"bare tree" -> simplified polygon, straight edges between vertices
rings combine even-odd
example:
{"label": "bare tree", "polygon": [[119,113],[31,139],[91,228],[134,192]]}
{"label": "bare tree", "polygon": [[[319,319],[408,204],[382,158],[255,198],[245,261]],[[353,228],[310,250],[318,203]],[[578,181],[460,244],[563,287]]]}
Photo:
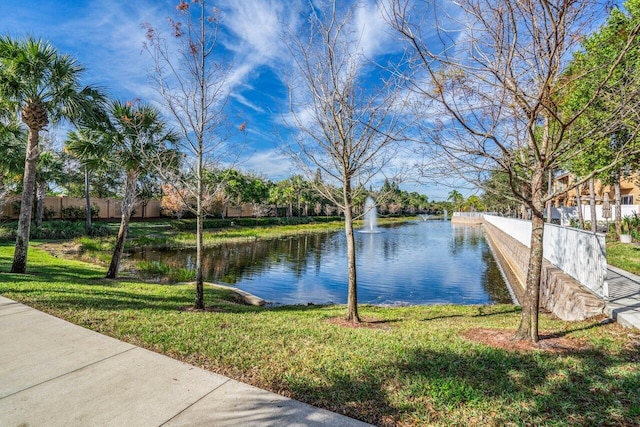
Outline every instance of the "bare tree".
{"label": "bare tree", "polygon": [[[297,138],[290,151],[300,169],[319,192],[344,213],[348,260],[348,321],[359,322],[357,302],[357,285],[353,220],[354,199],[370,180],[390,161],[394,144],[399,134],[399,120],[402,104],[397,87],[389,80],[379,80],[377,87],[366,86],[362,83],[371,77],[368,73],[371,63],[364,57],[360,42],[360,34],[354,25],[355,6],[343,9],[339,7],[340,2],[332,1],[312,4],[307,38],[292,36],[289,45],[298,73],[291,86],[291,117],[298,131]],[[319,169],[322,179],[316,179]]]}
{"label": "bare tree", "polygon": [[[450,160],[440,172],[445,176],[454,171],[472,183],[480,186],[489,171],[500,171],[506,173],[512,194],[529,208],[533,216],[531,248],[521,322],[514,339],[538,340],[538,313],[542,259],[545,202],[558,194],[544,190],[548,172],[562,167],[570,157],[587,148],[590,142],[610,133],[632,109],[618,108],[597,124],[578,120],[601,94],[597,87],[581,105],[569,113],[562,104],[574,83],[584,75],[567,72],[567,66],[584,35],[592,31],[603,11],[598,2],[561,0],[465,0],[444,4],[428,1],[392,0],[385,12],[387,19],[404,39],[414,55],[400,72],[415,71],[408,81],[425,123],[422,136],[432,141],[436,152]],[[639,28],[634,28],[629,34],[624,47],[602,74],[601,86],[608,80],[635,39]],[[598,170],[577,183],[586,182]]]}
{"label": "bare tree", "polygon": [[214,7],[207,8],[207,1],[189,2],[181,0],[177,6],[178,20],[169,19],[172,38],[166,39],[161,32],[149,24],[142,24],[147,31],[145,49],[154,61],[151,75],[166,107],[175,120],[183,140],[183,147],[187,152],[186,164],[191,169],[182,174],[165,174],[166,182],[177,187],[177,193],[196,201],[193,211],[197,219],[196,232],[197,255],[196,260],[196,296],[194,305],[195,309],[204,309],[203,274],[202,264],[203,250],[203,221],[206,214],[205,204],[207,199],[215,196],[217,189],[208,189],[203,178],[203,172],[230,154],[224,147],[223,133],[225,117],[223,113],[228,96],[227,85],[230,68],[217,59],[218,12]]}

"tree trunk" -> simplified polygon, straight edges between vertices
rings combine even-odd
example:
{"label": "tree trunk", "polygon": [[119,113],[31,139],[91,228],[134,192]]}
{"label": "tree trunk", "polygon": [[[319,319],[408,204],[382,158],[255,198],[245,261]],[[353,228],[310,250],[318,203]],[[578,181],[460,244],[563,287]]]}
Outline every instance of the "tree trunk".
{"label": "tree trunk", "polygon": [[355,241],[352,214],[351,187],[350,182],[346,181],[343,190],[343,195],[345,207],[344,211],[345,223],[345,232],[347,244],[348,270],[348,294],[347,321],[355,323],[360,323],[358,311],[357,296],[357,275],[356,268],[355,245]]}
{"label": "tree trunk", "polygon": [[122,201],[121,214],[121,221],[115,246],[110,265],[107,273],[106,278],[114,279],[117,278],[118,273],[130,220],[135,204],[136,194],[137,172],[127,172],[125,180],[125,194]]}
{"label": "tree trunk", "polygon": [[1,174],[0,177],[0,221],[2,220],[4,204],[5,200],[7,197],[9,193],[7,186],[5,186],[4,178]]}
{"label": "tree trunk", "polygon": [[44,211],[44,200],[46,193],[46,188],[47,184],[46,182],[38,181],[36,184],[36,201],[35,222],[35,226],[39,228],[42,224]]}
{"label": "tree trunk", "polygon": [[591,178],[589,181],[589,202],[590,206],[591,226],[591,231],[596,232],[597,230],[597,221],[596,206],[595,183],[595,179]]}
{"label": "tree trunk", "polygon": [[543,195],[543,183],[544,171],[535,171],[532,178],[532,188],[533,214],[532,223],[531,248],[526,280],[525,292],[522,310],[520,326],[514,336],[514,340],[530,340],[533,342],[538,342],[538,319],[540,292],[541,271],[543,258],[543,245],[544,225],[543,208],[544,210]]}
{"label": "tree trunk", "polygon": [[2,176],[0,176],[0,221],[2,220],[4,203],[5,197],[7,196],[8,192],[4,185],[4,180]]}
{"label": "tree trunk", "polygon": [[[193,308],[201,310],[205,310],[204,297],[203,267],[203,224],[204,216],[202,208],[202,201],[199,196],[197,203],[197,216],[196,239],[197,250],[196,255],[196,295]],[[198,182],[199,191],[201,191],[201,181]]]}
{"label": "tree trunk", "polygon": [[86,212],[85,225],[85,234],[89,234],[92,224],[91,212],[90,193],[89,172],[87,167],[85,165],[84,172],[85,196],[85,208]]}
{"label": "tree trunk", "polygon": [[[203,181],[204,163],[204,152],[203,129],[200,129],[198,139],[197,162],[197,199],[196,214],[197,218],[196,237],[196,296],[194,302],[194,308],[198,310],[205,310],[204,295],[203,268],[203,232],[204,210],[203,202],[204,200],[204,185]],[[204,100],[201,100],[200,106],[204,106]],[[201,111],[202,116],[204,116],[204,111]],[[200,90],[204,91],[203,86]],[[204,15],[201,19],[204,20]],[[203,9],[204,12],[204,4]]]}
{"label": "tree trunk", "polygon": [[525,204],[521,204],[520,209],[520,211],[521,219],[525,220],[529,219],[528,216],[527,207]]}
{"label": "tree trunk", "polygon": [[584,230],[585,226],[581,196],[581,186],[579,185],[575,187],[576,197],[576,201],[578,217],[579,225],[580,229]]}
{"label": "tree trunk", "polygon": [[621,196],[620,179],[618,175],[614,185],[615,212],[614,219],[615,217],[615,226],[616,238],[618,241],[622,232],[622,217],[621,200]]}
{"label": "tree trunk", "polygon": [[552,189],[553,175],[551,170],[549,170],[548,173],[548,177],[547,190],[549,198],[547,202],[547,221],[548,223],[552,223],[552,201],[550,197],[552,193]]}
{"label": "tree trunk", "polygon": [[27,258],[31,220],[33,201],[33,196],[36,172],[36,163],[39,156],[38,140],[39,136],[39,129],[35,129],[29,128],[28,143],[26,154],[21,205],[14,256],[11,272],[23,274],[26,272]]}

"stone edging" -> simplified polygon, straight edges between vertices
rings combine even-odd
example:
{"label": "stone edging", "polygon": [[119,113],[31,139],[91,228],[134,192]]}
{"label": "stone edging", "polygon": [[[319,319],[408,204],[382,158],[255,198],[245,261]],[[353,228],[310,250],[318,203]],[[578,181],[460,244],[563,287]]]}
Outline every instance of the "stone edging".
{"label": "stone edging", "polygon": [[[264,306],[266,302],[265,300],[261,298],[242,290],[235,287],[223,285],[218,284],[209,282],[204,282],[204,285],[217,288],[222,289],[228,290],[233,292],[241,298],[245,304],[249,305],[258,306]],[[178,284],[195,285],[195,282],[183,282]]]}
{"label": "stone edging", "polygon": [[[574,279],[546,260],[543,260],[541,276],[541,283],[540,306],[550,311],[562,320],[583,320],[603,313],[605,305],[603,301]],[[493,225],[485,221],[484,226],[485,233],[498,262],[502,267],[518,300],[521,301],[524,294],[525,283],[530,251],[528,247],[517,241]]]}

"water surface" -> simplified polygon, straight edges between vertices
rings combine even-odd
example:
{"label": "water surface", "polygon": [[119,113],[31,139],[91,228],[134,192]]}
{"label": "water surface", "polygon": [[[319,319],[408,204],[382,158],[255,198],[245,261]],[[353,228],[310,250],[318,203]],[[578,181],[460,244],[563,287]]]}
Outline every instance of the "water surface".
{"label": "water surface", "polygon": [[[486,241],[481,227],[455,225],[442,221],[419,221],[382,229],[380,234],[356,233],[358,299],[360,303],[383,304],[476,304],[511,303],[511,298]],[[302,304],[347,303],[347,273],[345,234],[341,231],[235,244],[227,244],[206,250],[203,266],[206,280],[231,284],[274,303],[285,304]],[[144,251],[134,254],[136,259],[160,260],[176,267],[195,268],[195,250],[175,251]]]}

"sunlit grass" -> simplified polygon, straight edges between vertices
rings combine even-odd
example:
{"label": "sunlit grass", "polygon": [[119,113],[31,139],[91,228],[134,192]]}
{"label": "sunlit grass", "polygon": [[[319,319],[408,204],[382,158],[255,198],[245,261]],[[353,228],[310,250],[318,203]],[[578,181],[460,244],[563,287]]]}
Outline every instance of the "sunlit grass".
{"label": "sunlit grass", "polygon": [[36,247],[30,248],[27,276],[8,273],[14,248],[0,245],[0,293],[86,327],[232,377],[319,406],[380,425],[636,425],[640,412],[640,352],[637,335],[614,324],[603,325],[595,321],[567,323],[542,315],[540,329],[583,341],[590,348],[567,353],[519,352],[496,349],[467,340],[462,334],[473,328],[514,329],[519,322],[519,309],[511,305],[483,306],[419,306],[398,308],[361,306],[361,316],[370,322],[359,328],[344,327],[331,321],[345,316],[344,306],[292,306],[262,308],[238,305],[228,292],[206,287],[205,301],[215,312],[192,312],[182,310],[193,304],[194,288],[186,285],[159,285],[130,280],[104,280],[104,267],[53,257]]}
{"label": "sunlit grass", "polygon": [[640,275],[640,247],[636,244],[628,244],[617,242],[607,241],[606,249],[607,253],[607,259],[608,263],[614,266],[630,272],[636,274]]}

